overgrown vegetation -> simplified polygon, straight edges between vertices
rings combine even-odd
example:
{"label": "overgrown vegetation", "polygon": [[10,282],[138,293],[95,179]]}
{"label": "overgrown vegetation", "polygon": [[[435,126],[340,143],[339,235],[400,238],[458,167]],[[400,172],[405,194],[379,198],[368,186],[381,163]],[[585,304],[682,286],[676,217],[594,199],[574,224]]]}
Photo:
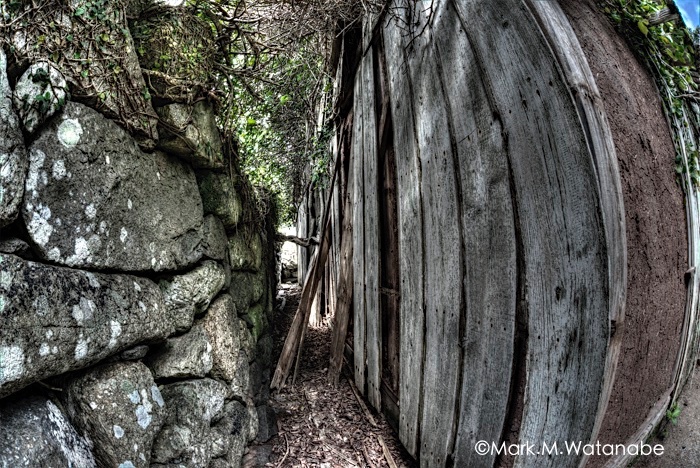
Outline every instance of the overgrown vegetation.
{"label": "overgrown vegetation", "polygon": [[[0,2],[0,44],[15,57],[15,63],[49,60],[57,64],[73,87],[84,94],[73,96],[114,118],[134,134],[145,138],[139,141],[145,147],[155,139],[156,116],[150,106],[207,99],[215,103],[220,127],[226,140],[235,139],[241,167],[253,181],[278,198],[282,222],[292,222],[296,212],[295,204],[310,181],[322,181],[327,165],[332,105],[330,97],[333,78],[327,63],[335,41],[346,29],[358,24],[365,13],[379,10],[381,0],[304,0],[290,2],[279,0],[185,0],[175,7],[151,0],[35,0],[31,2],[8,0]],[[135,50],[140,62],[133,60],[134,54],[123,54],[124,50]]]}
{"label": "overgrown vegetation", "polygon": [[10,53],[16,63],[35,63],[47,60],[55,63],[73,86],[73,97],[82,102],[86,102],[118,121],[139,139],[152,139],[156,133],[156,117],[147,102],[147,90],[141,85],[138,93],[129,93],[129,99],[120,99],[117,95],[119,90],[132,89],[142,81],[137,61],[123,51],[132,47],[131,35],[124,20],[123,5],[120,1],[102,0],[77,0],[70,2],[59,0],[35,0],[31,2],[11,0],[0,2],[0,46]]}
{"label": "overgrown vegetation", "polygon": [[700,109],[698,105],[700,98],[695,46],[700,40],[700,27],[691,32],[678,16],[675,21],[663,21],[655,25],[655,19],[663,19],[661,13],[666,13],[672,16],[677,14],[675,6],[662,0],[606,0],[601,5],[606,14],[610,17],[618,29],[631,43],[634,49],[653,73],[661,92],[667,116],[672,127],[676,153],[675,168],[687,190],[700,187],[700,168],[698,158],[698,138],[700,134]]}
{"label": "overgrown vegetation", "polygon": [[328,166],[332,116],[331,94],[333,78],[327,64],[335,40],[347,28],[361,21],[362,15],[379,7],[373,0],[342,0],[285,2],[277,0],[229,0],[217,1],[191,0],[185,8],[211,26],[217,51],[213,74],[220,104],[220,124],[225,133],[237,137],[241,167],[255,185],[264,187],[278,198],[281,223],[292,223],[296,215],[296,206],[307,184],[322,181]]}

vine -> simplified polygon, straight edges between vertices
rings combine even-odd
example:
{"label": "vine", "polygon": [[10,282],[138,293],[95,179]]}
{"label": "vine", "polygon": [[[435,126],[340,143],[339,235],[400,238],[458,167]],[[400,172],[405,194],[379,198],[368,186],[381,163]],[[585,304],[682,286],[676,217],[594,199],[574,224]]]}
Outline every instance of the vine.
{"label": "vine", "polygon": [[698,105],[700,98],[698,79],[695,43],[698,38],[698,28],[693,33],[684,25],[674,4],[661,0],[606,0],[601,5],[603,10],[613,22],[620,33],[630,41],[634,49],[652,72],[660,89],[666,114],[671,124],[674,143],[676,148],[675,169],[680,178],[685,180],[684,187],[689,191],[700,188],[700,167],[698,157],[698,138],[700,134],[700,109]]}
{"label": "vine", "polygon": [[11,63],[21,67],[24,63],[51,62],[61,71],[70,86],[73,97],[113,117],[135,136],[145,142],[155,138],[157,117],[150,107],[138,64],[124,52],[134,47],[124,14],[124,0],[77,0],[70,2],[59,0],[36,0],[29,2],[13,0],[6,2],[0,1],[0,46],[10,53]]}

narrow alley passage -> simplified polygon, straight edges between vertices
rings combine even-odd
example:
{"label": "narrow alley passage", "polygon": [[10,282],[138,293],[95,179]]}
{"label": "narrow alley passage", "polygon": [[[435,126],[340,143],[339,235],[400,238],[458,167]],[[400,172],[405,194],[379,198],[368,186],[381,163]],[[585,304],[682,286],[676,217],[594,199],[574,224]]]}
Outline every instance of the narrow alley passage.
{"label": "narrow alley passage", "polygon": [[[265,444],[252,446],[244,461],[244,467],[316,467],[320,468],[361,467],[392,467],[390,459],[394,462],[396,467],[415,467],[415,463],[400,445],[396,435],[383,416],[361,407],[357,397],[345,373],[341,377],[340,384],[337,389],[328,384],[326,374],[328,364],[331,330],[329,326],[330,318],[326,317],[320,327],[308,329],[296,385],[285,387],[281,392],[272,395],[270,404],[277,412],[279,434]],[[285,283],[280,286],[280,296],[287,298],[283,310],[277,313],[275,334],[275,360],[279,353],[299,301],[300,289],[296,284]]]}

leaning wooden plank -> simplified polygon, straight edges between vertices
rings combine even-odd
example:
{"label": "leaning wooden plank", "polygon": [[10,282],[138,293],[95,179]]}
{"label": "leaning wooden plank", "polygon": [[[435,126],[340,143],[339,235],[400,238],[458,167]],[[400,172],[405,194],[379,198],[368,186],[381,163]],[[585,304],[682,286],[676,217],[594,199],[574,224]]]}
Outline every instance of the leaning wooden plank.
{"label": "leaning wooden plank", "polygon": [[[529,11],[519,0],[452,2],[458,13],[485,81],[495,90],[491,95],[507,136],[507,146],[523,261],[523,271],[526,287],[524,307],[528,318],[527,375],[519,440],[537,445],[544,441],[588,440],[594,430],[604,384],[610,327],[609,263],[598,183],[597,171],[575,103],[546,40]],[[535,457],[524,455],[516,458],[515,467],[575,467],[581,462],[581,456]],[[483,24],[495,25],[484,29]]]}
{"label": "leaning wooden plank", "polygon": [[294,374],[292,380],[293,385],[296,383],[306,331],[309,325],[313,303],[316,299],[320,284],[322,281],[331,241],[330,230],[330,218],[326,218],[324,223],[323,234],[318,250],[316,261],[313,268],[309,273],[309,280],[308,295],[304,295],[304,289],[300,298],[299,309],[303,315],[303,320],[301,324],[301,329],[298,333],[299,337],[297,341]]}
{"label": "leaning wooden plank", "polygon": [[454,466],[492,468],[497,454],[479,455],[473,449],[478,440],[498,441],[501,436],[508,407],[513,363],[517,289],[516,234],[504,129],[468,40],[457,16],[448,12],[435,17],[434,28],[441,33],[435,35],[434,42],[438,56],[438,82],[445,97],[448,126],[453,147],[453,164],[460,183],[460,204],[455,207],[462,229],[462,247],[460,257],[464,271],[463,282],[453,286],[463,288],[465,302],[461,346],[463,358],[456,439],[454,453]]}
{"label": "leaning wooden plank", "polygon": [[294,375],[292,381],[294,385],[297,378],[306,331],[309,324],[310,317],[315,294],[318,292],[318,286],[322,281],[331,244],[331,220],[330,213],[331,205],[332,189],[335,185],[341,167],[343,166],[344,154],[336,155],[335,165],[331,180],[327,198],[325,202],[321,225],[323,233],[318,250],[318,257],[313,270],[309,275],[313,275],[309,295],[305,297],[303,289],[299,305],[300,309],[304,310],[305,314],[298,342]]}
{"label": "leaning wooden plank", "polygon": [[[301,305],[301,299],[287,335],[270,385],[271,389],[280,389],[284,387],[286,380],[293,365],[297,352],[301,335],[301,329],[305,326],[306,314]],[[302,288],[302,298],[307,296],[314,297],[310,294],[313,274],[317,260],[317,255],[314,255],[311,260],[309,271]]]}
{"label": "leaning wooden plank", "polygon": [[[379,295],[379,264],[380,260],[379,243],[379,209],[378,198],[380,194],[378,188],[378,158],[377,119],[375,107],[375,94],[374,61],[375,47],[369,47],[363,60],[359,78],[362,82],[362,94],[359,101],[363,109],[363,155],[364,177],[363,181],[364,193],[364,253],[365,269],[364,273],[365,293],[366,354],[367,372],[367,395],[370,403],[377,411],[381,411],[381,366],[382,362],[381,323]],[[363,43],[368,47],[372,37],[371,20],[364,23],[365,30]]]}
{"label": "leaning wooden plank", "polygon": [[[309,268],[309,272],[303,286],[299,305],[287,335],[270,385],[271,389],[281,389],[284,385],[291,369],[303,343],[303,338],[309,318],[311,303],[315,294],[327,256],[330,236],[328,230],[330,225],[328,216],[324,215],[323,228],[319,246],[316,250],[316,254],[312,258]],[[341,158],[337,158],[331,181],[331,187],[335,182],[341,162]]]}
{"label": "leaning wooden plank", "polygon": [[[421,202],[421,169],[415,130],[416,123],[413,108],[414,97],[411,79],[407,72],[402,28],[395,21],[389,21],[384,30],[384,40],[391,97],[391,109],[394,126],[394,143],[396,150],[397,179],[399,196],[398,213],[400,283],[401,292],[400,319],[399,437],[405,448],[414,457],[418,455],[419,419],[421,403],[424,344],[423,272],[423,216]],[[405,16],[406,10],[398,10],[397,14]]]}
{"label": "leaning wooden plank", "polygon": [[[353,289],[353,349],[355,382],[360,392],[365,395],[366,356],[365,351],[366,342],[365,311],[365,288],[364,277],[365,273],[364,244],[364,159],[363,148],[364,126],[364,109],[362,105],[363,85],[363,80],[356,76],[354,94],[354,104],[353,108],[355,113],[352,135],[351,156],[352,173],[353,177],[351,181],[353,201],[352,211],[353,221]],[[360,70],[365,64],[366,58],[361,58]]]}
{"label": "leaning wooden plank", "polygon": [[340,258],[341,273],[338,285],[337,298],[332,336],[328,377],[331,384],[337,387],[342,368],[345,344],[347,334],[352,303],[353,285],[353,267],[352,263],[353,251],[352,200],[352,193],[346,193],[343,214],[343,229],[341,234]]}
{"label": "leaning wooden plank", "polygon": [[[460,322],[465,309],[462,285],[463,272],[461,231],[462,227],[459,221],[460,189],[454,165],[453,143],[448,129],[450,118],[439,72],[441,58],[437,55],[432,38],[440,32],[428,25],[425,33],[413,39],[413,51],[407,55],[406,67],[411,78],[413,92],[411,96],[416,125],[416,137],[419,150],[421,177],[423,250],[425,329],[424,343],[423,392],[421,414],[420,451],[421,467],[444,467],[453,449],[461,369]],[[421,4],[414,6],[415,21],[419,21],[418,31],[426,23],[447,12],[437,0],[431,4],[433,11]],[[396,96],[392,99],[404,100],[408,97]]]}
{"label": "leaning wooden plank", "polygon": [[[308,232],[308,192],[305,192],[299,207],[297,222],[297,236],[302,239],[309,238],[314,234]],[[306,277],[309,246],[299,246],[297,248],[297,280],[298,284],[303,286]]]}
{"label": "leaning wooden plank", "polygon": [[348,328],[352,298],[353,277],[352,258],[353,252],[352,225],[348,215],[344,221],[345,227],[343,231],[343,235],[341,249],[341,276],[338,285],[336,312],[332,337],[330,363],[328,373],[329,381],[332,385],[337,386],[343,362],[343,354]]}
{"label": "leaning wooden plank", "polygon": [[[609,309],[609,319],[614,329],[622,328],[624,321],[624,311],[626,300],[627,268],[626,228],[620,175],[613,137],[607,118],[603,102],[588,62],[575,33],[559,3],[526,0],[526,4],[543,31],[557,59],[578,109],[583,126],[587,129],[586,135],[596,174],[597,189],[600,197],[610,275],[608,281]],[[610,335],[606,357],[602,388],[594,428],[588,441],[596,441],[604,418],[613,386],[622,342],[622,333]]]}
{"label": "leaning wooden plank", "polygon": [[[681,155],[685,166],[684,179],[688,240],[688,266],[686,310],[684,320],[681,341],[681,348],[677,359],[672,400],[675,402],[686,383],[693,373],[698,355],[698,348],[700,344],[700,320],[698,316],[698,304],[700,300],[700,276],[697,271],[700,266],[700,193],[695,189],[690,177],[691,169],[688,165],[693,164],[689,159],[688,148],[698,147],[697,137],[684,123],[690,120],[686,109],[682,108],[683,116],[679,118],[676,114],[668,116],[672,124],[672,128],[679,129],[677,149]],[[667,88],[661,91],[670,95],[671,91]]]}

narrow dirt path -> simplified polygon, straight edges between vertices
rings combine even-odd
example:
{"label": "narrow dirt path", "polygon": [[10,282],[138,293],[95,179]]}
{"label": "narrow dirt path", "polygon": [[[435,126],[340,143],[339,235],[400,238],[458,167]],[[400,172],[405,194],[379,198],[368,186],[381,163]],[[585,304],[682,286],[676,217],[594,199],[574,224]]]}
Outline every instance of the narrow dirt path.
{"label": "narrow dirt path", "polygon": [[[374,427],[358,402],[346,375],[341,376],[340,384],[337,389],[329,385],[326,380],[331,333],[327,318],[319,328],[308,328],[297,381],[295,387],[287,387],[271,397],[270,405],[277,411],[279,434],[266,444],[252,447],[245,466],[342,468],[351,467],[390,467],[379,439],[384,441],[388,451],[398,467],[413,467],[418,466],[400,445],[396,436],[382,415],[370,412],[376,423]],[[275,361],[280,351],[298,304],[300,292],[297,285],[281,284],[280,293],[286,297],[286,306],[276,317],[275,342]]]}

